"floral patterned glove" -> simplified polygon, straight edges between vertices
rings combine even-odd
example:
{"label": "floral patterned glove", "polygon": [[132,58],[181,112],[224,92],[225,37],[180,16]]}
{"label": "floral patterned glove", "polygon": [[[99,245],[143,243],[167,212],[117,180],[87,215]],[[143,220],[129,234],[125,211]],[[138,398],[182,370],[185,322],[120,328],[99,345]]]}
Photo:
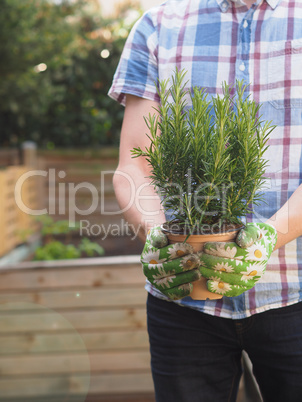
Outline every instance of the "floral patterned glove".
{"label": "floral patterned glove", "polygon": [[168,244],[167,236],[161,231],[160,227],[155,227],[149,231],[145,245],[141,256],[141,260],[144,274],[151,283],[155,287],[172,300],[177,300],[189,295],[193,289],[192,282],[200,279],[201,274],[198,268],[200,261],[197,254],[193,254],[193,247],[185,243]]}
{"label": "floral patterned glove", "polygon": [[260,223],[256,224],[250,223],[237,234],[236,242],[210,242],[205,244],[203,252],[199,254],[201,262],[200,270],[203,276],[208,278],[207,285],[209,291],[226,296],[231,297],[237,296],[252,288],[265,272],[267,263],[276,244],[277,238],[277,233],[274,227],[264,223]]}

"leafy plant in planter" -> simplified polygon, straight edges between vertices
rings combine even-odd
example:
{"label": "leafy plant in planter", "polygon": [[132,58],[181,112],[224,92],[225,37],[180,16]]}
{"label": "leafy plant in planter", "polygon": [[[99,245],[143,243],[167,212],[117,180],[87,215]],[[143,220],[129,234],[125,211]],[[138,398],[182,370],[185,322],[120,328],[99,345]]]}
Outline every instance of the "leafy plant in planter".
{"label": "leafy plant in planter", "polygon": [[49,215],[44,215],[37,219],[41,224],[41,231],[43,244],[35,250],[35,253],[33,259],[38,261],[49,260],[74,259],[88,257],[102,256],[105,252],[104,248],[97,243],[92,241],[87,237],[82,238],[78,245],[72,244],[72,234],[78,231],[79,227],[78,223],[75,227],[70,227],[68,220],[64,220],[54,221]]}
{"label": "leafy plant in planter", "polygon": [[[269,136],[274,128],[270,122],[264,121],[258,116],[261,106],[246,96],[246,86],[241,82],[236,82],[235,89],[223,84],[223,95],[209,99],[205,91],[201,88],[186,89],[185,72],[176,70],[169,88],[169,79],[159,82],[158,91],[160,102],[155,114],[145,117],[149,133],[150,145],[144,149],[136,148],[132,150],[133,157],[145,157],[151,168],[150,179],[162,199],[164,210],[172,213],[173,219],[163,225],[163,229],[168,235],[170,243],[186,241],[192,245],[195,252],[202,250],[205,241],[227,241],[235,238],[239,229],[243,226],[242,219],[252,211],[252,204],[258,205],[264,196],[260,191],[265,181],[264,175],[267,163],[264,157]],[[207,291],[205,278],[195,283],[190,297],[198,299],[222,297]]]}
{"label": "leafy plant in planter", "polygon": [[[158,93],[160,97],[160,105],[156,110],[158,114],[150,115],[145,119],[149,132],[150,145],[144,149],[136,148],[132,150],[133,157],[144,156],[151,167],[151,180],[161,197],[164,210],[173,212],[174,218],[170,224],[172,229],[190,234],[195,233],[200,234],[220,232],[230,226],[242,225],[241,218],[252,212],[251,205],[260,203],[263,194],[259,192],[265,181],[263,176],[268,162],[263,158],[269,136],[274,127],[270,122],[262,122],[258,116],[261,105],[257,104],[246,95],[246,86],[241,82],[236,83],[235,94],[231,96],[231,88],[227,84],[223,84],[223,96],[214,97],[210,100],[203,89],[196,87],[191,91],[187,89],[184,82],[185,72],[177,70],[172,78],[172,84],[168,89],[169,79],[159,82]],[[189,108],[189,99],[193,105]]]}

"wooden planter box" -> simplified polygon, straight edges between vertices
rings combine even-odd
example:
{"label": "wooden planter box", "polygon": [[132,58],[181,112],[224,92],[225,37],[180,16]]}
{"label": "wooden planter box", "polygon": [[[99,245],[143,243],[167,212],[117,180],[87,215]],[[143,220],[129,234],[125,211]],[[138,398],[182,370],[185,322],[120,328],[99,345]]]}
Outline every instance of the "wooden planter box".
{"label": "wooden planter box", "polygon": [[149,348],[146,326],[144,276],[137,256],[124,256],[62,261],[19,263],[21,264],[0,269],[0,401],[10,402],[15,401],[61,401],[102,401],[117,400],[125,402],[146,401],[154,401],[150,364]]}
{"label": "wooden planter box", "polygon": [[33,209],[37,209],[39,205],[39,199],[38,180],[36,176],[29,177],[23,184],[20,192],[15,193],[15,187],[18,180],[22,175],[30,171],[30,167],[20,165],[22,166],[11,166],[0,171],[0,257],[6,254],[19,244],[24,242],[30,235],[30,232],[35,230],[37,226],[30,215],[20,209],[15,201],[22,200],[22,203],[28,208]]}

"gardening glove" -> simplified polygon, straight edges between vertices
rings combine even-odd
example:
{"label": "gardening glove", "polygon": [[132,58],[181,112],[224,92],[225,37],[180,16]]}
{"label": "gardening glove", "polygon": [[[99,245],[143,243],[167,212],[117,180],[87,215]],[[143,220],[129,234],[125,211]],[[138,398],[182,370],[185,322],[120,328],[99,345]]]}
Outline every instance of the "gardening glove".
{"label": "gardening glove", "polygon": [[265,272],[267,263],[276,244],[277,238],[277,233],[275,228],[265,223],[250,223],[237,234],[236,242],[209,242],[204,245],[203,251],[200,255],[201,264],[200,269],[202,276],[208,278],[207,285],[209,291],[226,296],[231,297],[237,296],[252,288]]}
{"label": "gardening glove", "polygon": [[191,245],[184,243],[168,244],[167,236],[161,231],[160,227],[155,227],[149,231],[143,251],[141,256],[141,260],[144,274],[154,287],[173,300],[177,300],[189,295],[193,288],[192,282],[201,278],[201,274],[198,267],[200,263],[198,256],[193,253],[193,249]]}

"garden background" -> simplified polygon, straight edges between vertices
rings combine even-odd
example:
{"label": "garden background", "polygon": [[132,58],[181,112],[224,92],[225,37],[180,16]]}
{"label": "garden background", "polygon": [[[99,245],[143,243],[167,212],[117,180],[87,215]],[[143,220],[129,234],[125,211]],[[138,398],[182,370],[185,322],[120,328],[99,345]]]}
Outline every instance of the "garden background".
{"label": "garden background", "polygon": [[[0,0],[0,272],[0,402],[86,402],[90,401],[153,402],[154,397],[150,366],[149,346],[146,328],[144,278],[140,268],[139,256],[142,246],[125,221],[115,198],[112,185],[112,176],[118,160],[119,135],[124,109],[106,95],[130,29],[146,8],[160,4],[161,0],[124,1],[102,0]],[[47,211],[38,218],[20,210],[20,203],[28,207]],[[242,385],[238,401],[249,400],[244,398]],[[81,222],[85,222],[88,232],[81,231]],[[28,174],[22,185],[18,188],[19,179]],[[97,197],[97,208],[90,208]],[[258,395],[253,394],[252,401],[257,402]],[[41,172],[31,176],[31,172]]]}
{"label": "garden background", "polygon": [[[119,58],[130,29],[143,12],[141,4],[131,1],[121,2],[89,0],[0,0],[0,289],[0,400],[6,402],[121,401],[125,402],[154,401],[146,327],[144,278],[141,272],[138,255],[142,246],[129,230],[116,201],[112,186],[112,176],[118,161],[119,135],[124,109],[107,96]],[[92,230],[81,234],[79,225],[82,219]],[[37,216],[27,213],[23,207],[46,212]],[[94,200],[98,201],[93,210],[89,209]],[[21,177],[27,177],[18,188]]]}

